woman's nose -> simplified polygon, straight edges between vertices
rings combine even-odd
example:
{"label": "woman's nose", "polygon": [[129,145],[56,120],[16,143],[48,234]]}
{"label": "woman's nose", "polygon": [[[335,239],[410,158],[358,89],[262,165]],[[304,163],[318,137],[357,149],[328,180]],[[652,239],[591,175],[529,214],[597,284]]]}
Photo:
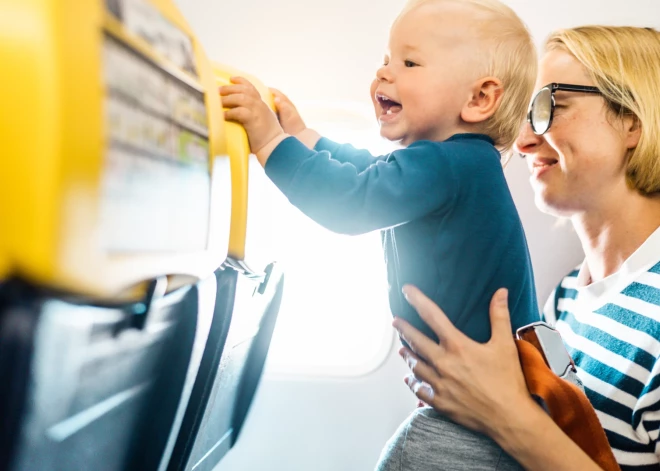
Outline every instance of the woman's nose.
{"label": "woman's nose", "polygon": [[529,122],[525,121],[520,129],[519,134],[514,143],[514,151],[524,156],[532,152],[534,148],[540,145],[543,138],[534,133]]}

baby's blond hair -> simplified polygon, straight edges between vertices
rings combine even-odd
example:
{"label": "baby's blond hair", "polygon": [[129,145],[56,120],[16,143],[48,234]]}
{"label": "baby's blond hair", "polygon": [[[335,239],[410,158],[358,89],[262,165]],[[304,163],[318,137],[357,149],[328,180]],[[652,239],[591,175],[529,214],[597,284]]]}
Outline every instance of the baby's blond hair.
{"label": "baby's blond hair", "polygon": [[481,132],[491,137],[502,152],[509,151],[518,135],[532,95],[537,72],[537,56],[533,40],[526,26],[512,9],[497,0],[409,0],[404,7],[397,19],[409,11],[423,4],[430,3],[451,3],[472,7],[482,13],[475,28],[479,33],[484,49],[479,56],[484,58],[483,68],[478,72],[484,76],[492,76],[501,80],[504,90],[501,103],[495,114],[482,124]]}

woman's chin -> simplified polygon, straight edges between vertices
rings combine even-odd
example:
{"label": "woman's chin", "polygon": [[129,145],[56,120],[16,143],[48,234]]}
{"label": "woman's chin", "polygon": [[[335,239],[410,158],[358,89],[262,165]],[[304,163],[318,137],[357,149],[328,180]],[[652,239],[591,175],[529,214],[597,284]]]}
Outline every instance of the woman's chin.
{"label": "woman's chin", "polygon": [[552,195],[547,192],[543,192],[535,191],[535,204],[539,211],[552,216],[567,218],[571,216],[575,211],[573,207],[554,195]]}

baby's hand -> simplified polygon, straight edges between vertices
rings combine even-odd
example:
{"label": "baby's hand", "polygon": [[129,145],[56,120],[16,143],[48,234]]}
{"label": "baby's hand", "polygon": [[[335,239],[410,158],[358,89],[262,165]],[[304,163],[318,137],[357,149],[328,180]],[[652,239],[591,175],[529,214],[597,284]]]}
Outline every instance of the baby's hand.
{"label": "baby's hand", "polygon": [[299,113],[294,105],[288,97],[277,89],[271,88],[270,90],[274,97],[274,100],[278,115],[279,121],[285,133],[292,135],[296,135],[303,131],[307,128]]}
{"label": "baby's hand", "polygon": [[240,77],[233,77],[229,80],[234,84],[219,88],[223,107],[230,109],[225,112],[225,119],[235,121],[243,125],[247,133],[252,153],[256,154],[269,143],[277,138],[281,138],[284,134],[276,116],[263,100],[257,90],[247,79]]}

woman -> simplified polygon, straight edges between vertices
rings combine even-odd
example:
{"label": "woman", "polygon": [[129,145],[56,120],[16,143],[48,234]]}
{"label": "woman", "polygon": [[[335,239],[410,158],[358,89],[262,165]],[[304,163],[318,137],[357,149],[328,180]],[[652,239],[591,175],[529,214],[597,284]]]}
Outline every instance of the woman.
{"label": "woman", "polygon": [[[545,212],[571,219],[586,256],[580,269],[564,278],[543,309],[546,319],[555,323],[575,361],[586,392],[599,417],[622,470],[660,469],[659,426],[660,422],[660,168],[660,33],[650,28],[585,27],[555,32],[548,39],[537,82],[538,93],[531,107],[531,120],[519,134],[516,147],[528,161],[537,206]],[[441,310],[414,287],[405,287],[406,297],[441,339],[435,344],[398,318],[393,324],[414,351],[402,348],[400,352],[414,374],[405,379],[417,397],[457,423],[488,436],[527,470],[590,470],[599,468],[551,420],[527,393],[510,327],[505,290],[497,291],[491,304],[492,338],[486,345],[472,342],[453,327]]]}

